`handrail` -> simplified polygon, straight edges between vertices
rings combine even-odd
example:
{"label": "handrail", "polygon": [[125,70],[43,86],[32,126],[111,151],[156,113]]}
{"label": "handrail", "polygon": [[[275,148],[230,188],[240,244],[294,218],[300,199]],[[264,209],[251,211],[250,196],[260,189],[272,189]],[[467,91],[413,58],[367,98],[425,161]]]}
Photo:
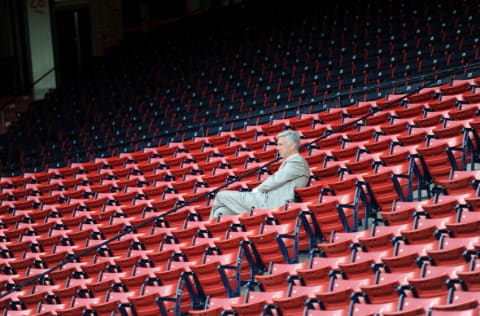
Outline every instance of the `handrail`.
{"label": "handrail", "polygon": [[[134,227],[124,227],[122,232],[120,232],[115,236],[108,239],[80,253],[62,260],[59,264],[51,268],[19,285],[15,284],[5,292],[0,295],[0,299],[7,296],[20,289],[42,279],[44,277],[55,270],[62,268],[66,264],[71,263],[80,258],[98,249],[135,231],[138,229],[151,224],[163,217],[179,210],[186,206],[201,200],[247,177],[255,174],[261,169],[267,167],[281,159],[277,157],[277,158],[258,167],[251,171],[208,192],[201,195],[200,196],[189,201],[185,201],[183,204],[172,209],[164,212]],[[374,111],[371,111],[367,114],[339,127],[308,143],[301,146],[300,149],[305,148],[344,129],[353,125],[360,121],[369,117],[380,111],[387,109],[434,83],[438,79],[434,79],[426,83],[422,86],[396,100],[388,102],[382,108],[378,108]]]}
{"label": "handrail", "polygon": [[[31,84],[29,85],[28,90],[32,89],[33,87],[57,68],[54,67],[52,68],[46,72]],[[0,105],[0,111],[4,109],[7,105],[14,101],[19,96],[13,96],[13,97],[7,100],[7,101]]]}
{"label": "handrail", "polygon": [[[321,101],[311,102],[307,100],[291,108],[303,108],[331,100],[335,100],[350,94],[361,93],[367,93],[378,89],[381,90],[403,84],[407,82],[415,83],[420,82],[430,77],[436,77],[441,76],[446,73],[449,74],[465,68],[465,65],[457,65],[437,72],[429,72],[425,74],[419,75],[409,78],[403,78],[397,81],[391,80],[379,86],[372,86],[366,89],[360,88],[350,91],[341,92],[337,95],[333,96],[328,96]],[[261,117],[270,116],[282,111],[287,110],[283,108],[278,110],[265,111],[262,113],[253,113],[250,115],[245,114],[241,115],[237,118],[229,118],[225,120],[216,120],[212,122],[196,123],[195,124],[183,125],[179,128],[173,131],[168,131],[158,136],[165,137],[175,135],[179,132],[198,131],[201,126],[204,134],[206,128],[216,127],[220,125],[224,125],[245,120],[251,117]],[[480,69],[480,62],[476,62],[468,66],[468,69],[473,70]],[[207,135],[199,135],[203,137]]]}
{"label": "handrail", "polygon": [[[464,70],[466,66],[460,64],[435,72],[432,71],[424,74],[420,74],[409,78],[404,78],[397,80],[390,80],[379,86],[371,86],[367,88],[358,88],[354,90],[341,92],[337,95],[333,96],[328,96],[320,101],[315,102],[311,102],[307,100],[291,108],[303,108],[320,103],[338,99],[350,94],[361,93],[366,93],[377,90],[382,90],[400,85],[402,85],[407,82],[414,83],[420,82],[430,77],[440,77],[445,74],[451,74],[460,70]],[[179,132],[197,131],[201,128],[199,137],[205,136],[205,129],[208,128],[215,127],[245,120],[251,117],[260,117],[271,116],[279,112],[287,110],[283,108],[282,109],[276,110],[264,111],[264,113],[253,113],[250,115],[245,114],[241,115],[237,118],[230,118],[220,121],[216,120],[212,122],[197,123],[188,125],[184,125],[174,130],[169,129],[164,133],[157,136],[164,137],[168,137],[175,135]],[[476,62],[467,66],[469,70],[475,70],[480,69],[480,62]]]}
{"label": "handrail", "polygon": [[[340,92],[338,95],[326,97],[321,102],[325,102],[329,100],[335,100],[347,95],[358,93],[367,93],[378,89],[383,90],[390,87],[394,87],[409,82],[415,83],[420,82],[431,76],[438,77],[446,73],[450,74],[463,69],[466,67],[463,65],[457,65],[441,71],[435,72],[431,72],[424,74],[415,76],[411,78],[403,78],[397,81],[390,80],[389,82],[378,86],[372,86],[366,89],[360,88],[350,91]],[[206,127],[214,127],[218,126],[219,122],[206,122],[202,124],[197,124],[188,128],[179,129],[182,131],[192,131],[197,130],[199,126]],[[255,113],[249,116],[256,117],[261,117],[270,116],[278,112],[284,111],[285,109],[275,110],[260,113]],[[221,124],[226,124],[240,121],[244,121],[247,117],[242,116],[238,118],[228,118]],[[320,103],[321,101],[314,102],[310,102],[307,100],[293,107],[305,107]],[[468,69],[473,70],[480,69],[480,62],[476,62],[468,66]],[[176,134],[177,131],[163,134],[162,136],[167,136]],[[433,82],[438,80],[436,77]],[[186,125],[181,127],[187,127]]]}

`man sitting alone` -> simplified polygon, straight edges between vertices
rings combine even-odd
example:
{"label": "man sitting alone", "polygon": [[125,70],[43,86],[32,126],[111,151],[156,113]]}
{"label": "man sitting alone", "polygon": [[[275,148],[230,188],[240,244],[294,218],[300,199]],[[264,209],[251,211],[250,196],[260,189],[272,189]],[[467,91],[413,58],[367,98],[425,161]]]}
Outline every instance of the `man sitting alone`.
{"label": "man sitting alone", "polygon": [[236,215],[246,213],[252,208],[277,208],[294,199],[294,189],[305,187],[308,183],[310,175],[310,171],[307,161],[299,154],[300,138],[299,134],[294,131],[285,131],[276,135],[278,152],[283,161],[277,172],[270,176],[261,184],[255,188],[250,192],[244,192],[225,190],[218,193],[215,198],[211,211],[210,218],[214,218],[221,214],[224,215]]}

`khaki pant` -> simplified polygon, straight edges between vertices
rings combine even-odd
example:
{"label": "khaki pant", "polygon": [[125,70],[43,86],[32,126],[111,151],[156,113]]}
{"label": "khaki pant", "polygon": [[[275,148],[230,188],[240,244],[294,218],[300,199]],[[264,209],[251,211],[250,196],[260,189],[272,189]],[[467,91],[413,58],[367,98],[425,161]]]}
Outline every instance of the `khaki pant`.
{"label": "khaki pant", "polygon": [[242,192],[225,190],[218,193],[215,198],[210,216],[210,219],[214,218],[221,214],[224,215],[239,215],[249,211],[252,207],[255,208],[265,208],[267,195],[265,193],[253,192]]}

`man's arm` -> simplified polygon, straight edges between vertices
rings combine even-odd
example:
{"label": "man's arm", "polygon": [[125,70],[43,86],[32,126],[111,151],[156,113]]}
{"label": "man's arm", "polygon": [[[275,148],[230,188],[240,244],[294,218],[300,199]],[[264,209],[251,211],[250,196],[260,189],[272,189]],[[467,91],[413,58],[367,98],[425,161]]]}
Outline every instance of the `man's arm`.
{"label": "man's arm", "polygon": [[302,159],[296,159],[287,161],[284,167],[280,169],[274,174],[269,177],[261,184],[255,188],[257,192],[261,192],[265,193],[275,189],[281,186],[290,181],[302,176],[308,176],[308,168]]}

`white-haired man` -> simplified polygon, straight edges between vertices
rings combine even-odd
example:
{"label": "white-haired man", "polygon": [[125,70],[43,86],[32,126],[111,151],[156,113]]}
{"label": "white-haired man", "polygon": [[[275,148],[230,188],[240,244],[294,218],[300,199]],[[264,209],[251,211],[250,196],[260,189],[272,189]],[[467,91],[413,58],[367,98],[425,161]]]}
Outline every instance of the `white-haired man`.
{"label": "white-haired man", "polygon": [[299,154],[300,138],[299,134],[294,131],[284,131],[276,136],[278,152],[283,161],[277,172],[269,177],[261,184],[252,190],[252,192],[242,192],[226,190],[219,192],[216,196],[211,210],[210,218],[214,218],[221,214],[228,215],[242,214],[249,211],[252,208],[276,208],[283,205],[288,201],[294,201],[294,189],[304,187],[308,184],[310,173],[309,167],[307,161]]}

